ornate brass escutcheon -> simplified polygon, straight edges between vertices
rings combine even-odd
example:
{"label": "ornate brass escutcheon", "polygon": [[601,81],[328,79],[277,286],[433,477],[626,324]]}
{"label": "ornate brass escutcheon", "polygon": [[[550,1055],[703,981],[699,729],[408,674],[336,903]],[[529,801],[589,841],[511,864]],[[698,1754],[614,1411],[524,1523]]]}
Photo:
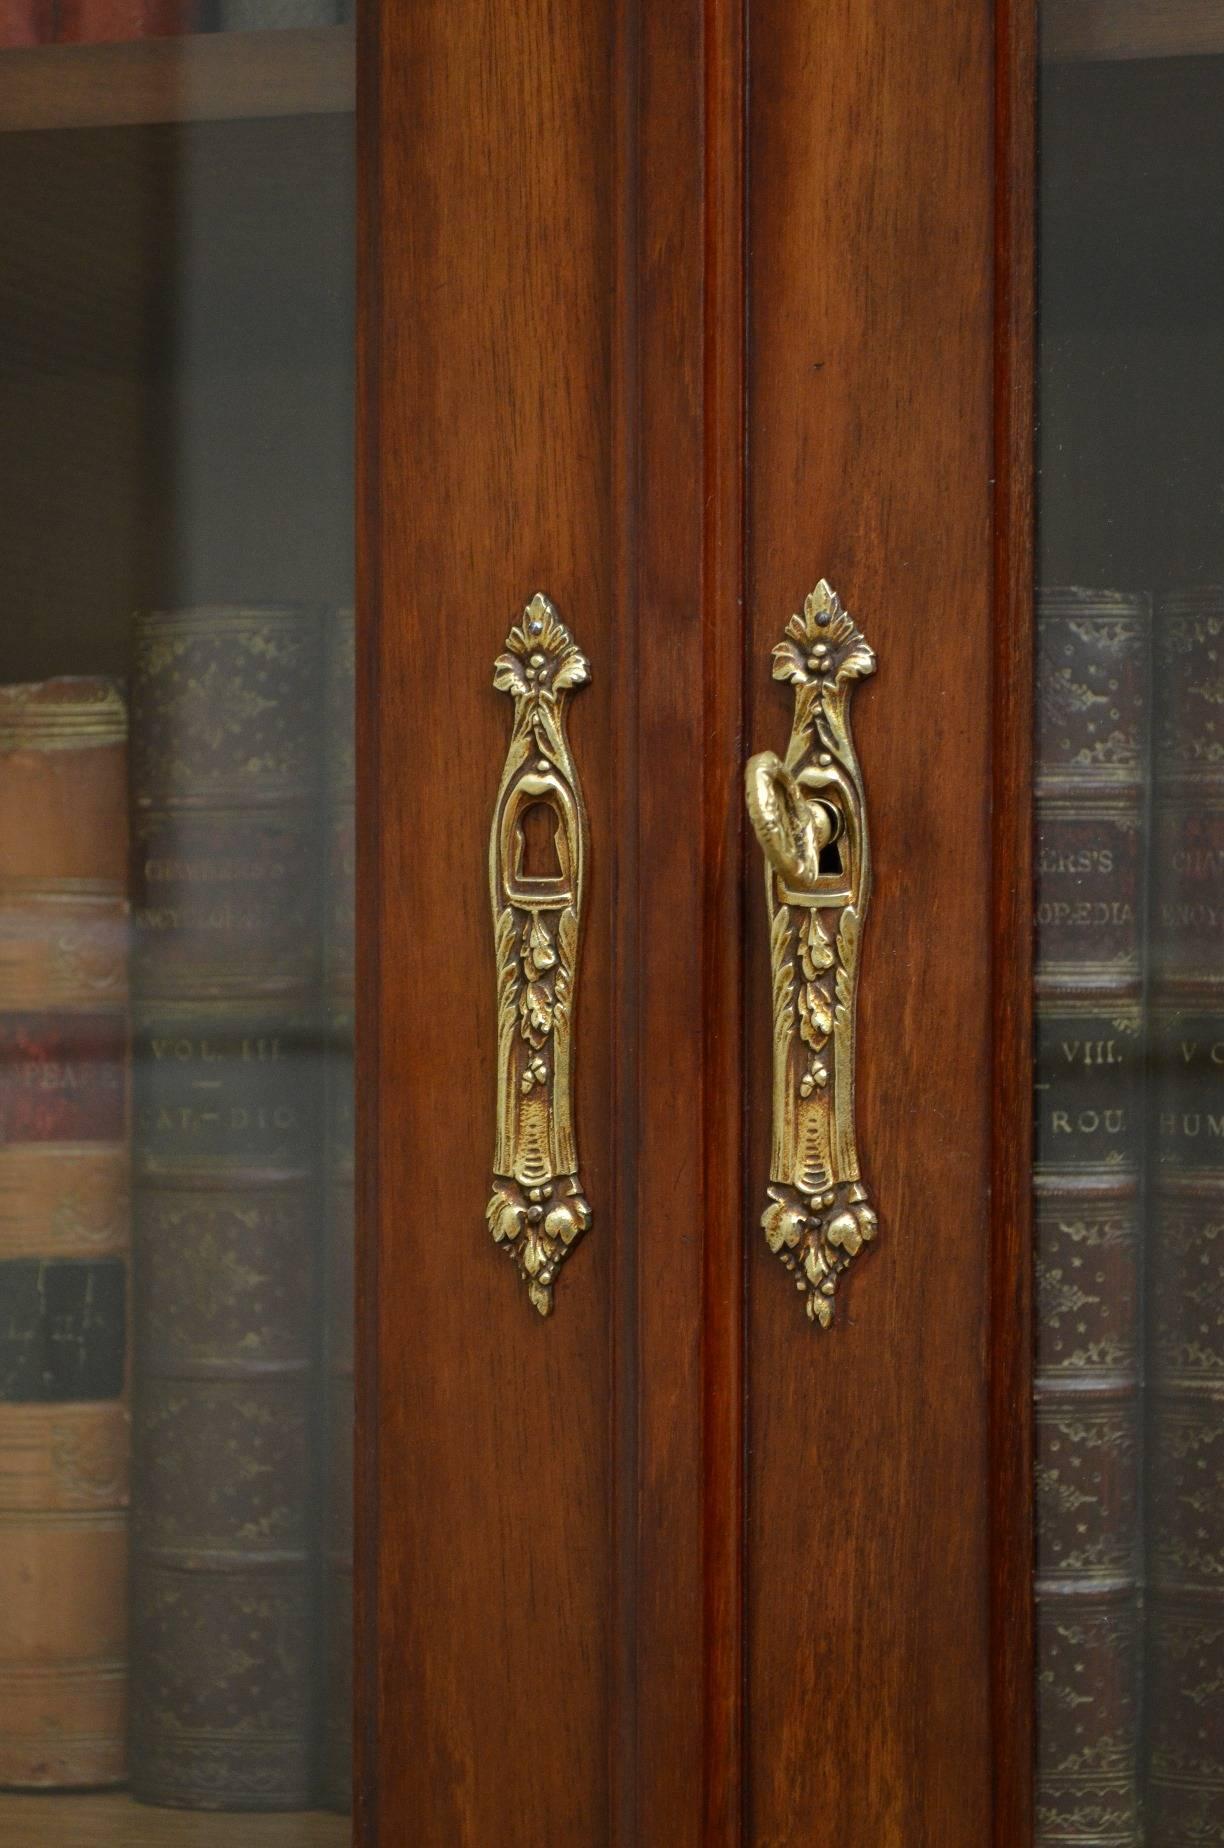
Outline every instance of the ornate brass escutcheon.
{"label": "ornate brass escutcheon", "polygon": [[795,705],[791,737],[784,761],[770,751],[753,757],[746,768],[746,806],[764,853],[773,981],[773,1134],[767,1207],[761,1219],[769,1247],[793,1274],[810,1318],[825,1328],[832,1322],[838,1277],[878,1228],[859,1170],[854,1116],[855,1018],[860,948],[871,878],[863,783],[849,728],[849,704],[855,681],[875,671],[875,655],[824,579],[788,623],[783,641],[773,649],[773,677],[794,685]]}
{"label": "ornate brass escutcheon", "polygon": [[494,1240],[515,1259],[534,1306],[543,1317],[551,1313],[556,1273],[592,1217],[580,1184],[571,1092],[574,1011],[588,836],[587,817],[565,727],[568,694],[589,679],[589,666],[546,595],[535,595],[510,633],[494,668],[494,685],[514,699],[514,722],[493,816],[489,866],[497,965],[498,1083],[493,1188],[486,1215]]}

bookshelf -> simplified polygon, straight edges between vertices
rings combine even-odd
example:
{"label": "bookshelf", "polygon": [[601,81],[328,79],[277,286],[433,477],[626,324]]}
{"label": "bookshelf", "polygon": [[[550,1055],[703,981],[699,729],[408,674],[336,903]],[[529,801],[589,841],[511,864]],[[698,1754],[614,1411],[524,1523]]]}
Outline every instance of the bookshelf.
{"label": "bookshelf", "polygon": [[269,1816],[160,1810],[138,1804],[122,1793],[76,1797],[50,1794],[34,1796],[0,1795],[0,1835],[8,1848],[147,1848],[346,1848],[351,1836],[351,1822],[345,1817],[315,1812]]}
{"label": "bookshelf", "polygon": [[[336,27],[0,50],[0,477],[0,544],[8,585],[0,651],[0,684],[131,671],[133,611],[222,602],[351,604],[353,537],[354,191],[353,28]],[[348,1848],[349,1820],[321,1810],[262,1815],[155,1808],[120,1792],[28,1794],[0,1791],[0,1842],[7,1848]],[[272,1645],[245,1640],[256,1666],[241,1723],[253,1732],[274,1712],[282,1732],[303,1719],[281,1692],[290,1635],[340,1626],[325,1598],[313,1499],[297,1551],[311,1553]],[[107,1630],[108,1662],[122,1659],[120,1591],[89,1568],[34,1584],[17,1620],[60,1641],[54,1619],[87,1585]],[[11,1629],[0,1641],[0,1728],[8,1744],[28,1713]],[[339,1731],[343,1649],[325,1655],[321,1635],[312,1681],[327,1742]],[[291,1364],[302,1377],[316,1346],[314,1306],[303,1289]],[[184,1673],[208,1696],[217,1673],[202,1642]],[[337,1786],[329,1759],[290,1788],[302,1798]],[[272,1496],[314,1496],[314,1455],[306,1470]],[[60,1648],[72,1662],[102,1654],[83,1630]],[[51,1700],[36,1721],[55,1737],[56,1711]],[[133,1647],[133,1707],[140,1690]],[[134,1778],[148,1768],[133,1752]],[[113,1738],[113,1705],[102,1716]]]}
{"label": "bookshelf", "polygon": [[1042,0],[1042,60],[1049,63],[1134,60],[1224,54],[1224,0]]}
{"label": "bookshelf", "polygon": [[308,29],[229,32],[94,45],[52,45],[0,51],[0,132],[131,126],[149,124],[345,114],[354,109],[355,41],[352,25]]}

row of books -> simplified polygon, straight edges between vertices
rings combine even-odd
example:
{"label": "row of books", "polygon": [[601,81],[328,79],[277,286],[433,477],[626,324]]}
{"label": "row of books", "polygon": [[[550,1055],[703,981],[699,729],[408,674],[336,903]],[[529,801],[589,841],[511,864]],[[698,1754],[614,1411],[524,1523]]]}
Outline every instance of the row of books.
{"label": "row of books", "polygon": [[1189,589],[1161,596],[1054,587],[1039,596],[1037,780],[1037,1076],[1036,1111],[1039,1782],[1039,1842],[1112,1848],[1186,1848],[1224,1841],[1224,588]]}
{"label": "row of books", "polygon": [[0,688],[0,1586],[0,1785],[56,1789],[129,1782],[139,1799],[176,1806],[248,1809],[348,1807],[350,1730],[352,1333],[353,635],[351,611],[246,606],[146,615],[135,621],[129,697],[116,681],[82,678]]}
{"label": "row of books", "polygon": [[49,43],[79,43],[125,41],[212,31],[247,31],[328,26],[353,18],[350,0],[0,0],[0,48]]}

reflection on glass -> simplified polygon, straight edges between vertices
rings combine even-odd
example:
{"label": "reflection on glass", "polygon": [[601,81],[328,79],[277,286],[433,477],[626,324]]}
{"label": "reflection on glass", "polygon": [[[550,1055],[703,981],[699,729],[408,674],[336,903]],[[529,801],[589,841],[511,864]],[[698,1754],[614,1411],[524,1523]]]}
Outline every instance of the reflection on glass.
{"label": "reflection on glass", "polygon": [[[7,593],[0,633],[0,1675],[0,1840],[9,1845],[180,1841],[174,1810],[206,1810],[209,1848],[260,1839],[238,1811],[287,1811],[276,1839],[292,1848],[347,1842],[350,1793],[353,1070],[352,133],[348,34],[285,31],[286,114],[258,120],[192,120],[186,85],[179,120],[108,129],[55,126],[54,71],[38,132],[0,134],[0,542]],[[95,51],[77,49],[76,120],[88,96]],[[249,79],[240,46],[230,60],[236,103]]]}
{"label": "reflection on glass", "polygon": [[[1177,44],[1177,8],[1159,18],[1165,52],[1216,46],[1211,55],[1135,58],[1140,8],[1094,8],[1094,61],[1048,63],[1043,71],[1037,769],[1037,1077],[1036,1118],[1039,1843],[1120,1848],[1191,1848],[1224,1840],[1224,594],[1224,427],[1218,389],[1224,366],[1224,6],[1182,11],[1194,42]],[[1083,39],[1071,8],[1047,3],[1047,51]]]}

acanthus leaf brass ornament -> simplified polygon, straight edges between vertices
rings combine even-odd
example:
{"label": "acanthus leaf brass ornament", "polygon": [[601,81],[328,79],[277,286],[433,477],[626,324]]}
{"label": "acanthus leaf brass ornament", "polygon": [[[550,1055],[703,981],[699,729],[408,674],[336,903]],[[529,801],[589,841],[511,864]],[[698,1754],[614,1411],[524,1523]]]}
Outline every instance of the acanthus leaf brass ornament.
{"label": "acanthus leaf brass ornament", "polygon": [[[579,1178],[572,1103],[575,1004],[585,875],[589,849],[587,816],[566,730],[566,704],[571,691],[590,680],[589,665],[547,597],[537,592],[512,630],[494,666],[494,686],[514,698],[514,722],[492,820],[489,866],[497,967],[498,1083],[493,1185],[486,1216],[494,1241],[514,1257],[533,1304],[542,1316],[550,1315],[558,1269],[592,1218]],[[543,874],[525,864],[528,811],[542,806],[551,825],[555,865]]]}
{"label": "acanthus leaf brass ornament", "polygon": [[860,1174],[855,1128],[855,1018],[862,931],[870,893],[871,871],[863,780],[849,730],[849,702],[855,683],[876,669],[876,657],[828,584],[822,579],[773,650],[773,677],[793,683],[796,707],[785,760],[770,751],[752,757],[746,768],[746,800],[752,824],[764,852],[773,982],[772,1146],[767,1206],[761,1220],[769,1247],[795,1277],[810,1319],[825,1328],[832,1322],[838,1279],[853,1257],[876,1235],[877,1221]]}

